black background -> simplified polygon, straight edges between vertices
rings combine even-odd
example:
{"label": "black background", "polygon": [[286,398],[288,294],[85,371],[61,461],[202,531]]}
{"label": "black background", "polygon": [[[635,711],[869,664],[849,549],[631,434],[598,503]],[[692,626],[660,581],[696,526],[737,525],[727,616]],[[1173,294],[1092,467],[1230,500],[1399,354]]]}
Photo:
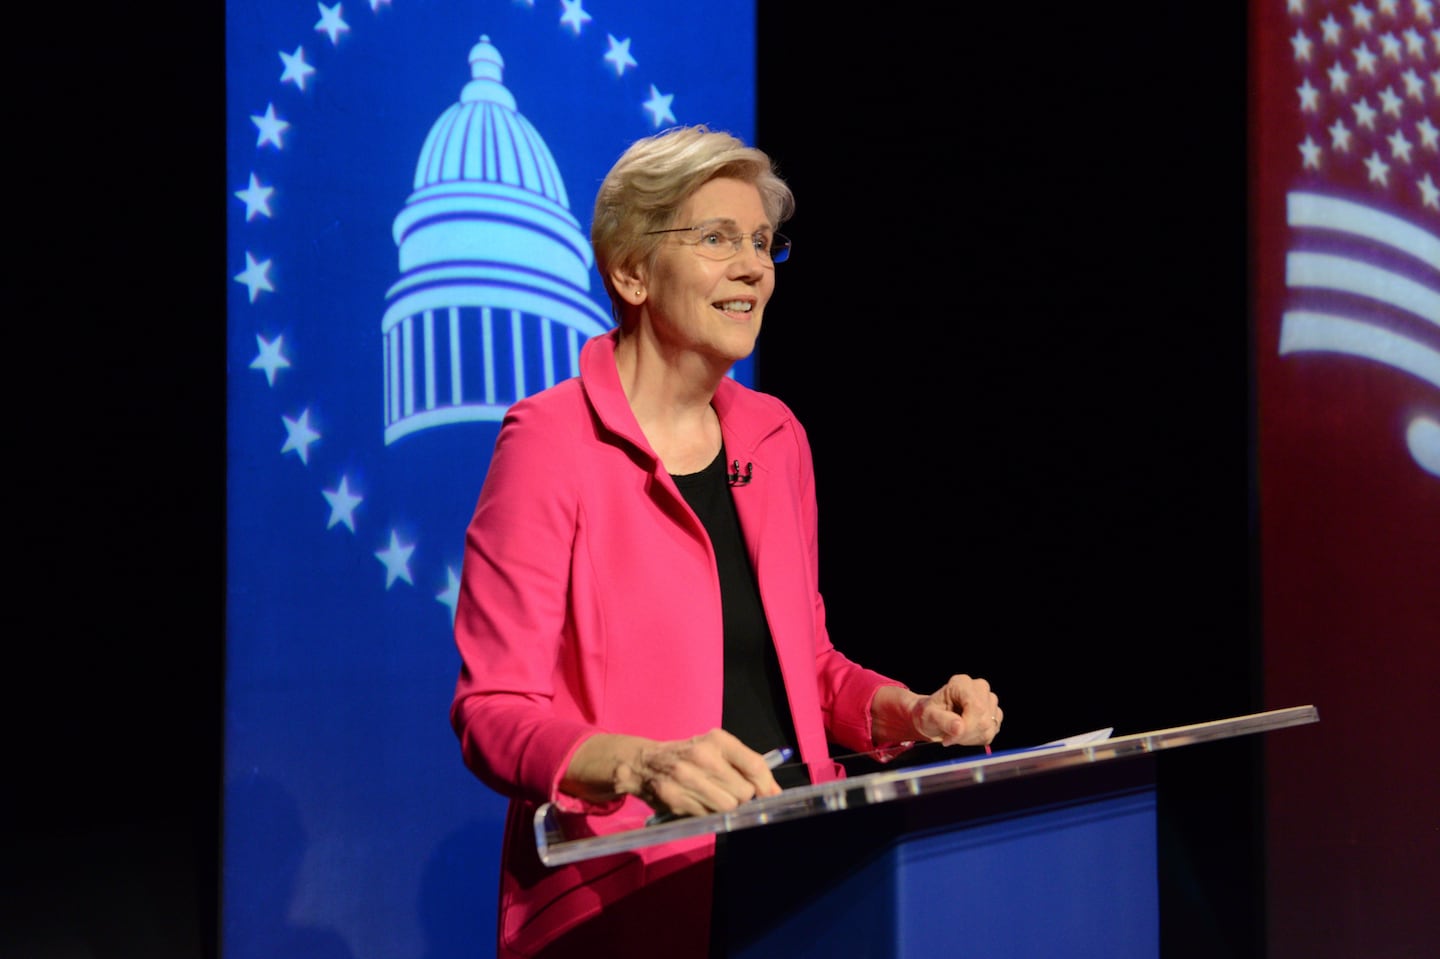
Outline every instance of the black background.
{"label": "black background", "polygon": [[[1247,289],[1245,3],[1145,5],[1047,5],[1022,15],[1013,5],[958,4],[952,18],[909,7],[856,23],[830,39],[780,5],[761,3],[758,139],[797,193],[793,258],[781,266],[757,361],[759,386],[786,399],[811,432],[820,504],[823,585],[833,640],[856,659],[922,688],[935,688],[953,671],[987,677],[1007,713],[999,746],[1025,746],[1109,725],[1122,734],[1243,714],[1261,708],[1252,508],[1250,334]],[[1261,956],[1265,947],[1259,746],[1236,741],[1160,758],[1162,950],[1167,957]]]}
{"label": "black background", "polygon": [[[1120,733],[1226,717],[1258,709],[1245,218],[1245,4],[1147,4],[1143,21],[1128,7],[933,5],[834,19],[803,5],[761,0],[758,139],[797,192],[793,260],[783,265],[757,359],[759,386],[786,399],[809,429],[819,476],[823,580],[834,641],[858,660],[925,688],[960,670],[990,679],[1008,715],[1000,745],[1022,746],[1110,724]],[[14,56],[12,264],[8,362],[11,590],[5,728],[15,804],[6,838],[1,955],[217,956],[224,621],[224,302],[230,270],[223,249],[223,158],[223,7],[175,3],[99,10],[35,26]],[[1160,763],[1163,949],[1166,956],[1260,956],[1263,942],[1258,748],[1234,743],[1190,748]]]}

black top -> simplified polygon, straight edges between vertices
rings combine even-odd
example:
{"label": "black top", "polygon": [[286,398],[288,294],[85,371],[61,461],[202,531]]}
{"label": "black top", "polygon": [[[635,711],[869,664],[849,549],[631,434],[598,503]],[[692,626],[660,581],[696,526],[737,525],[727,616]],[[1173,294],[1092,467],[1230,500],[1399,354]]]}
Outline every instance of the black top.
{"label": "black top", "polygon": [[[722,727],[761,754],[779,746],[789,746],[797,752],[790,763],[774,772],[781,787],[807,784],[810,778],[799,759],[794,727],[774,645],[742,535],[726,471],[724,448],[702,472],[673,476],[676,485],[709,534],[716,558],[722,599],[724,647],[723,706]],[[733,495],[744,495],[744,487],[736,487]]]}

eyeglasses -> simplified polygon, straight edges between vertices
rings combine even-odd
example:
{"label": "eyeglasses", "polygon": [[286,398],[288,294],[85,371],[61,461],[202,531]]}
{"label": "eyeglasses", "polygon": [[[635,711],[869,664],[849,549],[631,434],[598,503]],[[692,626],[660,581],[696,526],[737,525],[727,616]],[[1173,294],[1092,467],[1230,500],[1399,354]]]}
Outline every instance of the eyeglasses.
{"label": "eyeglasses", "polygon": [[791,251],[791,240],[782,234],[759,231],[752,234],[746,234],[724,230],[711,224],[702,224],[689,227],[650,231],[644,235],[653,235],[673,233],[688,233],[693,235],[693,239],[687,242],[702,256],[717,261],[729,260],[739,253],[747,240],[751,243],[753,251],[765,265],[772,266],[788,259]]}

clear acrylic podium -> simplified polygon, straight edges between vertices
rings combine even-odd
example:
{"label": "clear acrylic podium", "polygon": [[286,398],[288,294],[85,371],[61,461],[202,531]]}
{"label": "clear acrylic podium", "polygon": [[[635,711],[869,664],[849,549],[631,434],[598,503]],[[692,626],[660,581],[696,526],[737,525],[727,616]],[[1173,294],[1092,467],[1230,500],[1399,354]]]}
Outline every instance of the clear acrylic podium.
{"label": "clear acrylic podium", "polygon": [[1072,745],[1058,744],[883,771],[788,790],[723,814],[686,818],[605,836],[566,839],[563,817],[547,804],[536,811],[535,834],[541,862],[555,866],[713,832],[725,844],[730,882],[718,891],[715,921],[724,925],[726,956],[930,957],[963,947],[967,953],[992,959],[1044,956],[1158,959],[1159,907],[1154,754],[1171,749],[1317,722],[1315,706],[1300,706]]}

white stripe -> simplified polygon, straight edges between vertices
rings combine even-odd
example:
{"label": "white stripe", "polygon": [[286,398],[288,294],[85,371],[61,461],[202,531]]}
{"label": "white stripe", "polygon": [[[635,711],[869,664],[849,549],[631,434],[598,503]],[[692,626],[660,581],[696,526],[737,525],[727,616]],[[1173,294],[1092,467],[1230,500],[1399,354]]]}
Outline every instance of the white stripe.
{"label": "white stripe", "polygon": [[407,318],[400,326],[402,355],[401,364],[401,372],[403,388],[402,415],[407,417],[415,412],[415,388],[416,366],[414,337],[415,317]]}
{"label": "white stripe", "polygon": [[461,311],[458,306],[450,306],[448,313],[448,337],[450,357],[451,396],[450,405],[460,405],[463,401],[463,380],[462,361],[464,342],[461,335],[460,319]]}
{"label": "white stripe", "polygon": [[1433,475],[1440,476],[1440,424],[1424,416],[1417,416],[1411,422],[1406,431],[1407,444],[1413,457],[1420,466]]}
{"label": "white stripe", "polygon": [[1287,195],[1287,220],[1294,227],[1330,229],[1347,233],[1381,243],[1418,258],[1436,269],[1440,269],[1440,237],[1417,225],[1397,217],[1354,202],[1312,193],[1294,192]]}
{"label": "white stripe", "polygon": [[515,388],[513,396],[517,400],[527,396],[524,362],[526,351],[521,311],[511,309],[510,313],[511,325],[511,336],[514,382]]}
{"label": "white stripe", "polygon": [[553,331],[554,323],[549,319],[543,316],[537,318],[540,332],[542,351],[542,360],[546,386],[553,386],[556,381],[554,366]]}
{"label": "white stripe", "polygon": [[496,384],[494,333],[491,308],[487,306],[481,308],[481,338],[480,353],[484,366],[484,401],[488,406],[497,403]]}
{"label": "white stripe", "polygon": [[436,382],[436,357],[433,310],[426,310],[423,314],[423,350],[425,409],[434,409],[437,405]]}
{"label": "white stripe", "polygon": [[1440,388],[1440,353],[1410,338],[1365,323],[1342,317],[1308,312],[1295,311],[1284,313],[1279,348],[1280,355],[1308,351],[1333,352],[1369,359],[1416,376]]}
{"label": "white stripe", "polygon": [[1286,286],[1328,289],[1357,294],[1394,306],[1440,325],[1440,293],[1400,274],[1345,257],[1315,253],[1290,253],[1286,260]]}

